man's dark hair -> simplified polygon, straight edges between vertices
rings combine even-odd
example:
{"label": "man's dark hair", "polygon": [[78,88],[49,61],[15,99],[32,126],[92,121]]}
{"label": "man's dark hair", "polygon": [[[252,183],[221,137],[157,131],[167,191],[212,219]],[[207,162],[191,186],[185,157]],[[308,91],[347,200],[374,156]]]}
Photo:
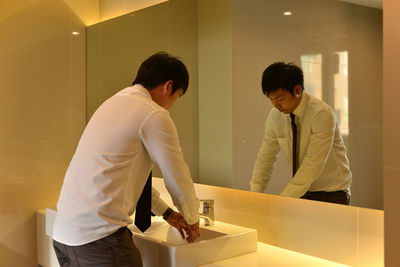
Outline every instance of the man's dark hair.
{"label": "man's dark hair", "polygon": [[182,94],[184,94],[188,87],[189,79],[189,75],[187,70],[184,64],[178,58],[174,57],[169,54],[165,52],[158,52],[147,59],[142,63],[139,69],[136,77],[132,84],[132,85],[139,84],[143,85],[146,89],[150,90],[153,89],[159,85],[171,80],[173,81],[172,85],[173,89],[171,93],[172,94],[179,89],[183,89]]}
{"label": "man's dark hair", "polygon": [[271,93],[276,91],[281,88],[283,90],[289,91],[294,96],[294,86],[300,85],[303,92],[304,89],[304,82],[302,69],[292,63],[276,62],[267,67],[263,73],[262,80],[262,88],[263,92],[267,97]]}

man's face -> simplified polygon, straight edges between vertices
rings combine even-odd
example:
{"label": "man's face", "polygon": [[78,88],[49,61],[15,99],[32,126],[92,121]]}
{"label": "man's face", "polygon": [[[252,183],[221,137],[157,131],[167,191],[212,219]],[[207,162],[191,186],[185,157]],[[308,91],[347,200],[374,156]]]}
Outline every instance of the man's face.
{"label": "man's face", "polygon": [[296,86],[294,90],[294,95],[292,95],[289,91],[279,88],[279,89],[275,91],[270,93],[267,97],[270,99],[273,106],[280,111],[285,114],[290,114],[297,107],[300,102],[301,98],[301,88],[300,86]]}
{"label": "man's face", "polygon": [[178,98],[182,95],[183,91],[182,89],[178,89],[173,93],[169,92],[169,94],[165,96],[165,99],[164,108],[168,110],[169,109],[170,109]]}

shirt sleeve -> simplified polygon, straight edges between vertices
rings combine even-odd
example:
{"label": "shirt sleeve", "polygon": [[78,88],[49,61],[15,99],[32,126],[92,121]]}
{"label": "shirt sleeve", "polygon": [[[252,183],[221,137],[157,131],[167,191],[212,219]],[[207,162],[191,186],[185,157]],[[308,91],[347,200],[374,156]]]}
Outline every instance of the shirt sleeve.
{"label": "shirt sleeve", "polygon": [[321,174],[325,166],[333,144],[336,124],[335,115],[327,110],[323,110],[314,115],[311,122],[311,127],[312,133],[310,136],[310,142],[305,155],[304,159],[292,180],[290,182],[281,193],[281,195],[299,198],[304,195],[311,185]]}
{"label": "shirt sleeve", "polygon": [[279,144],[277,140],[276,135],[273,129],[272,116],[271,111],[267,117],[264,134],[263,138],[252,173],[252,177],[250,181],[250,190],[256,192],[264,192],[269,181],[273,170],[277,160],[278,154],[280,150]]}
{"label": "shirt sleeve", "polygon": [[160,197],[160,193],[154,188],[152,188],[152,211],[155,215],[160,216],[167,210],[168,206]]}
{"label": "shirt sleeve", "polygon": [[199,221],[199,200],[196,195],[193,183],[188,166],[185,162],[177,134],[175,126],[168,112],[156,111],[145,121],[140,131],[142,141],[152,160],[160,169],[163,175],[165,184],[174,204],[185,219],[188,224],[193,224]]}

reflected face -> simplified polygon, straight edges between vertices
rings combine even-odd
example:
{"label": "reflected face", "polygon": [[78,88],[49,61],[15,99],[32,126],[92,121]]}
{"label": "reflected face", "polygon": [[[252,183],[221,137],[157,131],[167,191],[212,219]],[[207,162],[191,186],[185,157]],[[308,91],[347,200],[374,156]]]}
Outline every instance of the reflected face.
{"label": "reflected face", "polygon": [[285,114],[289,114],[297,107],[300,102],[301,98],[301,88],[300,86],[296,86],[294,90],[294,95],[292,95],[289,91],[279,88],[279,89],[275,91],[270,93],[267,97],[271,100],[272,105],[281,112]]}

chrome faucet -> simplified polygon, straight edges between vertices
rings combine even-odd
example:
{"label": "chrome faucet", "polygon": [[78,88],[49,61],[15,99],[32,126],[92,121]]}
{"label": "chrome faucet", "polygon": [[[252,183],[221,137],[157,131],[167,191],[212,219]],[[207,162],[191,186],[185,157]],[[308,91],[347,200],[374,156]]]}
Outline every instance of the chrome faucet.
{"label": "chrome faucet", "polygon": [[200,200],[203,206],[203,212],[201,213],[199,213],[199,217],[203,219],[204,219],[204,224],[205,226],[209,226],[214,224],[214,200],[207,199],[209,200]]}

